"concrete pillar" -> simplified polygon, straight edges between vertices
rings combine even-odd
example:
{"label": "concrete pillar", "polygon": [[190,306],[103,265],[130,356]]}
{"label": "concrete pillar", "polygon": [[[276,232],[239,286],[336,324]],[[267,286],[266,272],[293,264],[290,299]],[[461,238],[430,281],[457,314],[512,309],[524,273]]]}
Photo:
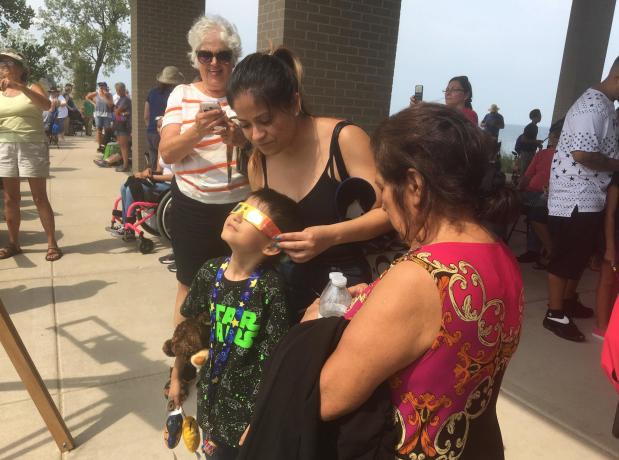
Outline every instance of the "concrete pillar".
{"label": "concrete pillar", "polygon": [[370,132],[382,120],[388,116],[391,95],[401,4],[401,0],[358,0],[354,1],[334,0],[260,0],[258,19],[258,50],[267,50],[270,40],[275,47],[282,44],[296,52],[302,61],[305,72],[304,89],[309,109],[314,115],[324,115],[350,119]]}
{"label": "concrete pillar", "polygon": [[184,0],[180,2],[173,2],[166,0],[151,0],[147,1],[130,0],[131,18],[131,74],[132,78],[131,93],[133,113],[132,118],[132,141],[133,171],[145,168],[144,154],[148,149],[144,119],[144,104],[149,90],[156,85],[156,77],[163,67],[170,65],[177,66],[184,75],[187,82],[191,82],[197,73],[191,66],[187,54],[189,47],[186,37],[188,31],[195,19],[205,13],[205,0]]}
{"label": "concrete pillar", "polygon": [[565,116],[573,102],[590,86],[601,81],[614,14],[616,0],[573,0],[571,10],[554,110],[552,120],[553,122]]}

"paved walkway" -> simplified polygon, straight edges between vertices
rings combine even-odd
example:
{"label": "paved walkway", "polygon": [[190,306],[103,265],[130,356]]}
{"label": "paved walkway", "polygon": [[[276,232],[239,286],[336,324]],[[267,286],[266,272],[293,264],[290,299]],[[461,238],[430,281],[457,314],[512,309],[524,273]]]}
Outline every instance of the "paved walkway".
{"label": "paved walkway", "polygon": [[[171,334],[171,313],[175,292],[175,278],[156,260],[169,249],[157,243],[154,254],[140,255],[135,246],[112,238],[104,231],[115,195],[125,176],[112,170],[102,170],[92,165],[94,143],[90,138],[68,138],[62,149],[52,149],[52,177],[48,189],[56,217],[58,240],[65,252],[64,258],[54,264],[44,261],[46,244],[27,185],[23,182],[22,243],[24,254],[10,260],[0,261],[0,295],[77,443],[77,448],[63,457],[70,459],[170,459],[174,455],[164,447],[161,433],[165,417],[165,406],[161,389],[166,376],[167,358],[161,353],[161,343]],[[523,266],[527,292],[527,308],[522,343],[507,373],[499,403],[499,414],[508,460],[531,459],[608,459],[619,453],[619,441],[611,437],[610,428],[618,397],[605,380],[599,367],[600,342],[572,344],[554,337],[541,328],[546,299],[544,274]],[[57,459],[61,456],[4,351],[0,349],[0,459]],[[592,304],[595,278],[589,273],[583,283],[583,299]],[[196,458],[180,446],[174,451],[178,458]],[[588,335],[593,325],[591,319],[578,321]],[[0,228],[0,244],[7,243],[4,223]],[[524,241],[520,233],[513,238],[517,251]],[[195,411],[195,399],[185,405],[190,413]]]}

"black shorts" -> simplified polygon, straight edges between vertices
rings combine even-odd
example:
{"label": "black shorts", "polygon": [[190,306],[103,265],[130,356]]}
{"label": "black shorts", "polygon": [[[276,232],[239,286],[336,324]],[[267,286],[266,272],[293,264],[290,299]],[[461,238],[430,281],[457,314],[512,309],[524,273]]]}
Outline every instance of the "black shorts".
{"label": "black shorts", "polygon": [[553,246],[548,268],[548,272],[564,279],[578,280],[599,246],[599,237],[603,223],[604,212],[580,213],[576,207],[570,217],[548,216],[548,225]]}
{"label": "black shorts", "polygon": [[190,286],[195,274],[207,260],[222,256],[229,255],[231,251],[227,244],[221,238],[221,232],[225,220],[236,203],[224,204],[205,204],[188,197],[179,190],[174,180],[172,186],[172,203],[170,221],[170,227],[172,238],[172,243],[177,269],[176,276],[177,280],[186,286]]}

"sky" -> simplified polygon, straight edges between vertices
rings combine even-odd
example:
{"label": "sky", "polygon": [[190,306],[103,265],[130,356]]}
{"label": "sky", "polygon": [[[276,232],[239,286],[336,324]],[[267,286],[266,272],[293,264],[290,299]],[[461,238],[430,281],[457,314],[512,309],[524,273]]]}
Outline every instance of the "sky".
{"label": "sky", "polygon": [[[424,84],[424,101],[443,101],[443,91],[452,76],[467,75],[473,86],[473,107],[482,119],[490,104],[497,103],[508,124],[527,124],[530,109],[539,108],[543,115],[542,126],[548,126],[551,119],[560,70],[571,5],[570,0],[511,0],[507,2],[492,0],[471,0],[467,2],[455,2],[451,0],[402,0],[399,34],[391,102],[391,114],[406,106],[416,84]],[[222,15],[237,26],[242,40],[244,55],[256,51],[258,0],[206,0],[206,13]],[[619,6],[615,11],[604,70],[604,76],[619,53]],[[113,82],[120,81],[130,84],[130,69],[118,68],[105,80]],[[43,0],[27,0],[35,8],[43,6]]]}

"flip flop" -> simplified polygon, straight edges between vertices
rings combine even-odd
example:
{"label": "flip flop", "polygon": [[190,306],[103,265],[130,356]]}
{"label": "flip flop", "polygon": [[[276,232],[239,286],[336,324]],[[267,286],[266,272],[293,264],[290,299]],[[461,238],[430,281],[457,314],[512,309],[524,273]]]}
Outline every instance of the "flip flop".
{"label": "flip flop", "polygon": [[46,254],[45,260],[51,262],[59,260],[63,255],[62,251],[59,247],[55,246],[57,247],[48,247],[47,252],[47,256]]}
{"label": "flip flop", "polygon": [[10,258],[22,253],[23,252],[21,248],[16,246],[13,244],[8,244],[8,245],[0,249],[0,260]]}

